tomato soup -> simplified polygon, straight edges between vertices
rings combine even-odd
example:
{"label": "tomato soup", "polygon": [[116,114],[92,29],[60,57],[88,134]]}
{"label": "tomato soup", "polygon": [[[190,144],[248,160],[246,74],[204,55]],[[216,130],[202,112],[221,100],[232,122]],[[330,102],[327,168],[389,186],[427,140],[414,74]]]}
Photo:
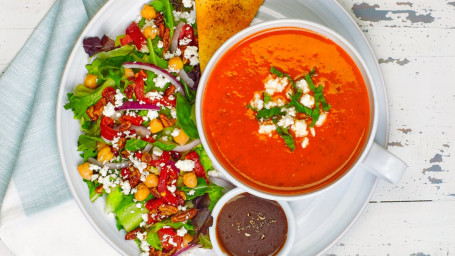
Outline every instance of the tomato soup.
{"label": "tomato soup", "polygon": [[[228,172],[242,182],[264,192],[276,194],[301,194],[313,191],[332,183],[343,175],[356,160],[367,139],[370,121],[370,106],[368,92],[361,73],[355,63],[342,48],[327,38],[310,31],[298,28],[275,28],[256,33],[243,40],[230,49],[220,58],[210,74],[204,93],[202,105],[202,124],[208,142],[212,151],[218,160]],[[312,78],[315,85],[323,85],[325,98],[331,106],[324,123],[321,127],[314,127],[313,133],[307,135],[310,141],[306,147],[297,147],[292,152],[278,135],[268,136],[258,133],[258,120],[249,112],[248,105],[255,92],[264,90],[264,80],[269,74],[272,66],[280,69],[293,78],[309,72],[315,67],[318,74]]]}

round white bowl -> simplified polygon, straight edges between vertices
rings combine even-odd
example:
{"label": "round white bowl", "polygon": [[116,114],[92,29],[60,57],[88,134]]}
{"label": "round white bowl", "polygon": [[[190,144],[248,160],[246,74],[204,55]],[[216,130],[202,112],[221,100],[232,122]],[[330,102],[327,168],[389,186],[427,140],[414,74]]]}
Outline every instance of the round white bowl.
{"label": "round white bowl", "polygon": [[[358,52],[349,42],[336,32],[322,25],[309,21],[297,19],[280,19],[261,23],[247,28],[234,35],[229,39],[217,50],[208,63],[201,77],[198,87],[196,98],[196,118],[198,131],[200,136],[201,142],[205,149],[215,168],[224,174],[225,177],[235,185],[254,195],[271,200],[296,200],[313,197],[331,188],[336,184],[346,179],[352,175],[354,169],[361,165],[373,144],[374,136],[376,132],[378,120],[378,115],[377,111],[378,107],[375,85],[367,66]],[[228,172],[214,154],[206,137],[202,119],[202,105],[206,85],[212,71],[221,57],[232,47],[249,36],[265,30],[282,27],[291,28],[301,28],[321,35],[331,40],[343,49],[352,59],[356,64],[360,71],[364,79],[370,99],[370,120],[367,138],[359,155],[355,163],[337,180],[319,189],[309,192],[300,194],[290,195],[271,193],[255,188],[239,180]]]}
{"label": "round white bowl", "polygon": [[[218,255],[223,256],[228,255],[222,251],[220,247],[217,239],[216,230],[217,219],[221,210],[228,201],[237,196],[243,193],[246,193],[246,191],[240,188],[235,188],[224,195],[220,199],[215,206],[212,212],[213,220],[213,225],[209,229],[209,234],[210,238],[213,248]],[[294,215],[290,207],[286,201],[276,201],[282,208],[286,216],[287,220],[287,237],[285,243],[277,255],[278,256],[286,256],[290,253],[295,240],[296,232],[296,224],[295,220]]]}

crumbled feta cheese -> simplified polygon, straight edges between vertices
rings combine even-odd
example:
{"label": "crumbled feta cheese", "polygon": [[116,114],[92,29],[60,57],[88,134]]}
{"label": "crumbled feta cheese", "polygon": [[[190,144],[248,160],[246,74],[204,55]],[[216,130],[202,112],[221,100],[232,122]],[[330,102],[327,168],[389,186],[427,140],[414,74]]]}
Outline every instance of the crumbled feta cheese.
{"label": "crumbled feta cheese", "polygon": [[171,108],[170,113],[172,117],[172,118],[176,119],[177,117],[177,113],[176,108]]}
{"label": "crumbled feta cheese", "polygon": [[158,49],[159,48],[163,48],[164,46],[164,45],[163,41],[159,40],[157,44]]}
{"label": "crumbled feta cheese", "polygon": [[118,144],[118,143],[120,139],[120,138],[119,136],[115,136],[111,141],[113,148],[118,150],[119,149]]}
{"label": "crumbled feta cheese", "polygon": [[195,190],[193,189],[191,190],[187,193],[187,194],[191,196],[195,194]]}
{"label": "crumbled feta cheese", "polygon": [[301,144],[302,148],[306,148],[307,147],[309,143],[309,139],[306,137],[305,137],[302,142]]}
{"label": "crumbled feta cheese", "polygon": [[96,181],[94,180],[98,179],[99,175],[97,174],[93,174],[91,177],[91,181]]}
{"label": "crumbled feta cheese", "polygon": [[315,129],[314,127],[310,127],[310,131],[313,137],[315,137],[316,134]]}
{"label": "crumbled feta cheese", "polygon": [[291,95],[292,97],[294,94],[293,89],[291,86],[286,92],[286,95],[287,99],[291,99]]}
{"label": "crumbled feta cheese", "polygon": [[185,37],[183,38],[179,41],[179,45],[183,46],[184,45],[189,45],[187,44],[191,43],[192,39]]}
{"label": "crumbled feta cheese", "polygon": [[104,116],[111,117],[115,115],[116,114],[115,107],[116,106],[112,105],[109,101],[104,107],[102,112]]}
{"label": "crumbled feta cheese", "polygon": [[164,88],[165,85],[169,82],[170,82],[164,75],[158,74],[157,77],[153,78],[153,82],[154,82],[156,87],[160,88]]}
{"label": "crumbled feta cheese", "polygon": [[310,88],[309,88],[308,84],[305,79],[300,79],[302,80],[297,81],[295,85],[296,85],[296,87],[302,90],[304,94],[306,94],[310,92]]}
{"label": "crumbled feta cheese", "polygon": [[321,112],[317,121],[315,124],[315,126],[319,127],[322,126],[326,119],[327,115],[327,113],[325,112]]}
{"label": "crumbled feta cheese", "polygon": [[176,128],[172,131],[171,136],[173,137],[177,137],[180,133],[181,130],[177,128]]}
{"label": "crumbled feta cheese", "polygon": [[114,93],[116,93],[114,97],[115,102],[114,104],[116,108],[117,108],[123,105],[123,100],[125,97],[122,92],[118,89],[114,91],[116,92]]}
{"label": "crumbled feta cheese", "polygon": [[285,104],[284,100],[281,98],[278,98],[271,100],[264,105],[264,107],[267,109],[271,109],[269,108],[280,106],[284,106]]}
{"label": "crumbled feta cheese", "polygon": [[176,55],[174,56],[180,56],[182,53],[180,49],[181,48],[178,48],[176,49],[174,54]]}
{"label": "crumbled feta cheese", "polygon": [[169,51],[165,53],[164,53],[163,57],[167,60],[168,60],[174,57],[174,54],[169,52]]}
{"label": "crumbled feta cheese", "polygon": [[126,195],[130,194],[131,188],[130,183],[129,185],[129,181],[122,181],[121,183],[121,187],[124,194]]}
{"label": "crumbled feta cheese", "polygon": [[305,94],[301,97],[300,102],[300,103],[306,107],[311,108],[313,108],[315,103],[314,97],[308,94]]}
{"label": "crumbled feta cheese", "polygon": [[134,154],[130,154],[129,159],[133,164],[134,167],[138,169],[141,174],[147,167],[147,163],[143,162],[134,156]]}
{"label": "crumbled feta cheese", "polygon": [[177,247],[177,243],[174,241],[172,237],[171,236],[168,240],[168,243],[173,246],[176,247]]}
{"label": "crumbled feta cheese", "polygon": [[158,118],[159,115],[157,110],[148,110],[147,114],[147,118],[150,120],[152,120]]}
{"label": "crumbled feta cheese", "polygon": [[286,77],[279,77],[273,78],[275,77],[271,75],[270,74],[265,83],[265,91],[270,95],[272,95],[277,92],[282,92],[288,84],[288,78]]}
{"label": "crumbled feta cheese", "polygon": [[150,249],[149,250],[150,246],[146,240],[141,240],[141,246],[140,244],[141,250],[148,252]]}
{"label": "crumbled feta cheese", "polygon": [[291,107],[290,108],[286,108],[282,109],[286,112],[287,115],[294,117],[296,116],[296,112],[295,107]]}
{"label": "crumbled feta cheese", "polygon": [[187,46],[184,53],[184,57],[190,61],[190,65],[194,66],[198,64],[199,64],[198,49],[196,46]]}
{"label": "crumbled feta cheese", "polygon": [[185,8],[191,8],[193,5],[192,0],[182,0],[182,3]]}
{"label": "crumbled feta cheese", "polygon": [[168,191],[172,193],[174,193],[176,190],[176,186],[174,185],[170,185],[172,186],[167,186]]}
{"label": "crumbled feta cheese", "polygon": [[287,115],[283,116],[278,122],[277,125],[282,127],[285,128],[286,128],[294,124],[294,119],[293,117],[289,115]]}
{"label": "crumbled feta cheese", "polygon": [[304,137],[308,135],[307,126],[307,124],[305,120],[296,120],[294,124],[294,125],[291,126],[291,130],[293,130],[295,134],[296,137]]}
{"label": "crumbled feta cheese", "polygon": [[186,231],[185,227],[183,227],[177,230],[177,235],[181,237],[182,237],[187,233],[187,229]]}
{"label": "crumbled feta cheese", "polygon": [[187,209],[187,207],[185,206],[178,205],[180,206],[177,207],[179,211],[186,211]]}
{"label": "crumbled feta cheese", "polygon": [[157,156],[161,156],[163,154],[163,150],[159,149],[161,148],[155,147],[152,149],[152,153]]}
{"label": "crumbled feta cheese", "polygon": [[267,135],[272,136],[272,132],[276,130],[276,125],[272,123],[273,124],[261,124],[259,127],[259,131],[257,131],[261,134],[269,134]]}
{"label": "crumbled feta cheese", "polygon": [[195,166],[195,162],[191,160],[180,160],[175,163],[176,167],[183,171],[189,172],[193,170]]}
{"label": "crumbled feta cheese", "polygon": [[175,19],[175,21],[179,21],[181,19],[185,19],[189,25],[194,24],[196,20],[196,14],[195,10],[193,10],[190,12],[179,12],[174,10],[173,13],[173,15]]}
{"label": "crumbled feta cheese", "polygon": [[253,108],[258,111],[262,110],[264,106],[264,103],[262,99],[261,98],[261,93],[256,93],[254,94],[254,98],[250,103]]}
{"label": "crumbled feta cheese", "polygon": [[159,92],[155,91],[151,91],[149,92],[145,95],[145,96],[150,99],[153,100],[162,98],[162,96]]}

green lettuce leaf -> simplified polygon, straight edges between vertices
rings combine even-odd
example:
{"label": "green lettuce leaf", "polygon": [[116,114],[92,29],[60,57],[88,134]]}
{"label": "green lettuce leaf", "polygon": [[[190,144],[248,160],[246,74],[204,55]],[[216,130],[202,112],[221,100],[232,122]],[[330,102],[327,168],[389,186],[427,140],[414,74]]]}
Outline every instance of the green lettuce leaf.
{"label": "green lettuce leaf", "polygon": [[[210,201],[209,210],[213,210],[214,207],[223,194],[225,188],[214,184],[213,183],[207,184],[206,180],[203,178],[198,178],[197,181],[198,181],[198,185],[194,188],[189,188],[185,186],[181,187],[180,190],[181,190],[186,194],[187,200],[191,200],[199,196],[201,196],[207,193],[210,197]],[[191,193],[192,195],[187,194],[194,189],[194,193]]]}
{"label": "green lettuce leaf", "polygon": [[177,119],[181,127],[184,131],[189,137],[194,139],[198,139],[199,137],[196,125],[192,119],[191,117],[192,113],[192,106],[189,102],[182,94],[178,93],[177,94],[177,103],[176,107],[177,111]]}
{"label": "green lettuce leaf", "polygon": [[139,139],[128,139],[125,144],[125,148],[126,150],[135,152],[136,151],[143,150],[145,147],[149,142]]}
{"label": "green lettuce leaf", "polygon": [[105,82],[92,93],[84,96],[79,97],[74,95],[73,93],[69,93],[67,94],[69,102],[63,106],[66,110],[70,109],[74,112],[75,119],[80,119],[85,113],[88,108],[93,105],[96,104],[97,101],[101,99],[103,90],[107,87],[115,87],[115,81],[111,79],[107,79]]}
{"label": "green lettuce leaf", "polygon": [[105,142],[101,139],[102,138],[89,136],[83,134],[79,136],[78,141],[78,151],[82,151],[82,156],[85,162],[90,157],[95,157],[97,154],[97,150],[96,146],[97,142]]}

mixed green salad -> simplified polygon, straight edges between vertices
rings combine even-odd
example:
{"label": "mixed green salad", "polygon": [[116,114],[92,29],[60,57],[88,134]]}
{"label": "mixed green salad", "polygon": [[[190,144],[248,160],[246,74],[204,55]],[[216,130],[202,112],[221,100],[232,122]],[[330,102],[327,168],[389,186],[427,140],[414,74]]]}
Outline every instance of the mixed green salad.
{"label": "mixed green salad", "polygon": [[73,111],[75,119],[80,120],[82,133],[78,140],[78,149],[81,153],[82,162],[77,168],[88,188],[91,202],[105,195],[105,212],[115,215],[118,229],[126,231],[125,240],[136,240],[142,255],[176,255],[194,246],[211,247],[207,232],[212,223],[211,210],[222,195],[224,188],[216,185],[209,179],[208,173],[213,169],[210,161],[200,142],[195,123],[194,107],[195,95],[200,76],[197,33],[195,18],[194,2],[186,0],[154,0],[142,7],[139,17],[125,28],[125,33],[112,39],[107,36],[84,38],[83,46],[90,59],[90,63],[86,65],[87,74],[83,82],[75,88],[74,92],[68,94],[68,102],[64,107]]}

